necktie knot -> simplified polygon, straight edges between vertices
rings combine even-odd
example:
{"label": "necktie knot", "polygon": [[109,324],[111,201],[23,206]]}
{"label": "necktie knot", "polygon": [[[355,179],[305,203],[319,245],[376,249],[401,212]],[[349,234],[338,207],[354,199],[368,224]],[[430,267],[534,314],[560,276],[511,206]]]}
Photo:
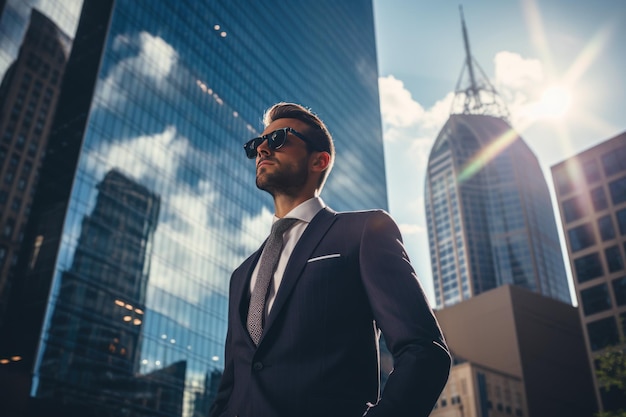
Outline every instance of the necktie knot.
{"label": "necktie knot", "polygon": [[280,235],[282,238],[282,234],[292,226],[298,219],[292,218],[282,218],[273,223],[271,230],[270,236],[275,236]]}

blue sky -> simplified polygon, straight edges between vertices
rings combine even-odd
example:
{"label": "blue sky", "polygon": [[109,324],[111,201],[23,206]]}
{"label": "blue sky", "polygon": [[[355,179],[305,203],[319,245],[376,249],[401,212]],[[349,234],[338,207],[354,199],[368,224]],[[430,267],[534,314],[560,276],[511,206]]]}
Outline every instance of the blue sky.
{"label": "blue sky", "polygon": [[[512,123],[537,156],[551,189],[550,167],[562,160],[626,130],[626,82],[623,75],[626,63],[626,0],[517,0],[482,0],[462,3],[472,54],[508,105]],[[401,227],[409,255],[432,302],[432,289],[423,200],[423,186],[426,162],[432,143],[449,114],[451,97],[460,75],[465,56],[460,21],[458,1],[442,0],[436,2],[399,0],[374,0],[386,164],[390,211]],[[559,85],[556,101],[569,99],[568,105],[556,107],[544,98],[544,93]]]}

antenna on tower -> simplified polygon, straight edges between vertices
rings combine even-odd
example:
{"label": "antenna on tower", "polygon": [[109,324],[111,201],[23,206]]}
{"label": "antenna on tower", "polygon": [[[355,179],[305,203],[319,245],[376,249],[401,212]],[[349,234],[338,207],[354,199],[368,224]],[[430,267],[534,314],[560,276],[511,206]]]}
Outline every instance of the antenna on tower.
{"label": "antenna on tower", "polygon": [[[459,5],[464,45],[466,57],[455,91],[455,95],[452,103],[451,114],[476,114],[494,116],[509,121],[509,112],[504,102],[476,60],[472,57],[462,6]],[[463,83],[466,67],[469,79],[468,82]],[[478,69],[480,78],[476,79],[475,67]]]}

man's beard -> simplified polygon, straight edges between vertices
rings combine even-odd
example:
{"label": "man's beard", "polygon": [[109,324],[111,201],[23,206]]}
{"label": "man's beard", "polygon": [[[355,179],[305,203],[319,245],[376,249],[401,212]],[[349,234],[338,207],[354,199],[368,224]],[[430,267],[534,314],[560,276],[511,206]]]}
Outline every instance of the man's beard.
{"label": "man's beard", "polygon": [[307,164],[302,161],[287,166],[279,165],[274,166],[274,171],[270,173],[257,174],[256,181],[256,187],[267,192],[274,196],[279,195],[296,196],[307,182],[308,176]]}

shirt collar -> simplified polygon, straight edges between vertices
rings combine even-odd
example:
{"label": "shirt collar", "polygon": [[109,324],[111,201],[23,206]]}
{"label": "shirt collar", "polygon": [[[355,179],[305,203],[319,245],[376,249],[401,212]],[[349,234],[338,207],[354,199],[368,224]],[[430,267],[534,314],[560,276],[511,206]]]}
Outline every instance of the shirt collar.
{"label": "shirt collar", "polygon": [[[314,197],[305,201],[294,208],[283,217],[288,218],[295,218],[301,221],[308,223],[314,218],[316,214],[326,206],[323,200],[319,197]],[[274,215],[273,218],[273,222],[277,221],[279,218]]]}

